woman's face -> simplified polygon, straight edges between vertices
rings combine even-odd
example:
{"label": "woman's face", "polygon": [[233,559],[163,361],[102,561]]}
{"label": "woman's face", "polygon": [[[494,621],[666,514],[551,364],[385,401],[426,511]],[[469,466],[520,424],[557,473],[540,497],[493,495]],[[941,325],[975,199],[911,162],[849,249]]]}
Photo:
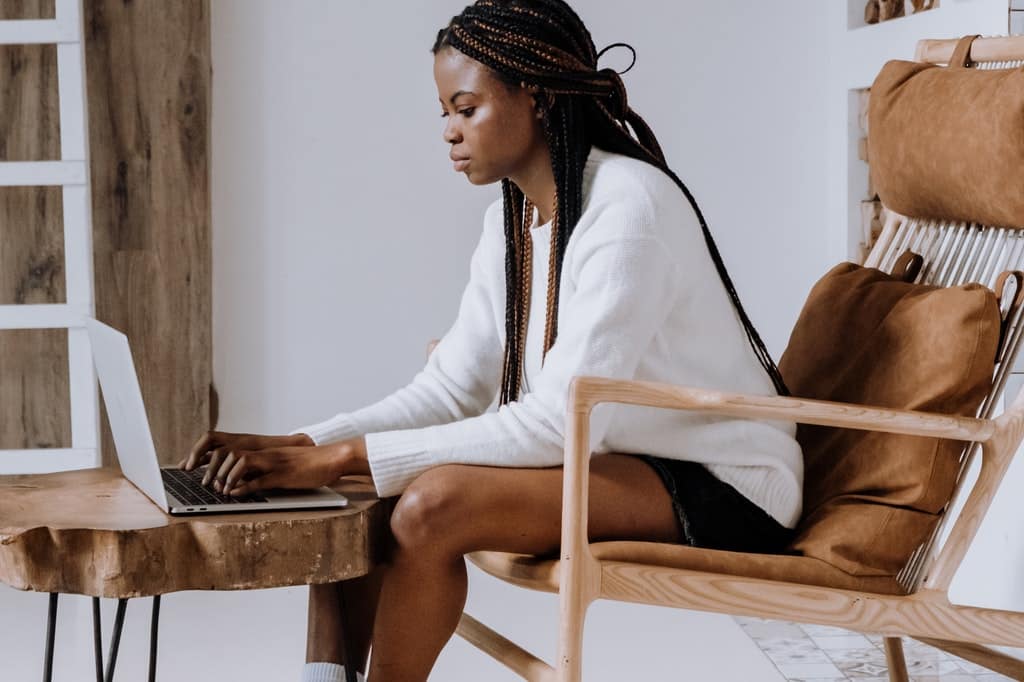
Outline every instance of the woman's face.
{"label": "woman's face", "polygon": [[450,47],[445,47],[435,55],[434,74],[445,123],[443,138],[451,147],[450,153],[456,172],[464,172],[472,184],[481,185],[524,175],[546,147],[538,111],[531,93],[527,88],[511,88],[502,82],[483,64]]}

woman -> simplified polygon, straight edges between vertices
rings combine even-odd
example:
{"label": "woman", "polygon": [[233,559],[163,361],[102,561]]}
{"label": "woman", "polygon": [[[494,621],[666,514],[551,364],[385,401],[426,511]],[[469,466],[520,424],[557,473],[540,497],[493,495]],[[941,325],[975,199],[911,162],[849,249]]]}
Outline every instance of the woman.
{"label": "woman", "polygon": [[[565,411],[569,382],[575,374],[642,379],[768,395],[787,394],[782,378],[742,309],[695,201],[666,163],[654,133],[629,106],[619,73],[596,65],[600,55],[580,18],[561,0],[480,0],[452,19],[433,45],[435,75],[453,167],[475,185],[501,182],[502,196],[488,208],[456,320],[411,383],[375,404],[281,436],[211,433],[199,440],[183,467],[209,464],[205,478],[216,490],[238,496],[269,487],[316,487],[348,474],[370,474],[381,498],[399,495],[390,521],[394,540],[391,557],[377,572],[344,588],[344,600],[360,627],[351,664],[363,671],[372,639],[372,682],[424,680],[458,624],[467,593],[465,553],[482,549],[541,554],[559,550]],[[591,540],[634,539],[750,551],[776,551],[786,546],[800,513],[802,460],[793,422],[740,420],[676,411],[599,404],[592,414],[589,529]],[[344,680],[336,586],[311,587],[307,680]],[[498,411],[486,411],[497,396]]]}

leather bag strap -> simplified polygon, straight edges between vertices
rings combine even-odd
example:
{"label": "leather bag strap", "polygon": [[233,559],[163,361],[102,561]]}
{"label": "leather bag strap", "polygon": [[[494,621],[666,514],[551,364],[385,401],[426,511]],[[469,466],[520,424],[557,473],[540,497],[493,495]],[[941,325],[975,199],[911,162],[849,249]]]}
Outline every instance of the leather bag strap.
{"label": "leather bag strap", "polygon": [[965,35],[959,39],[948,65],[949,67],[958,68],[969,68],[973,63],[970,58],[970,54],[972,43],[981,35]]}
{"label": "leather bag strap", "polygon": [[[1005,306],[1006,310],[1001,312],[1002,319],[1000,329],[999,349],[1003,348],[1002,343],[1008,331],[1009,325],[1016,315],[1017,310],[1024,304],[1024,272],[1018,270],[1001,272],[997,278],[994,289],[1001,309]],[[1005,304],[1006,285],[1009,280],[1013,280],[1012,300]]]}
{"label": "leather bag strap", "polygon": [[893,276],[906,282],[913,282],[919,273],[923,264],[923,257],[919,254],[915,253],[910,250],[906,250],[899,256],[892,269]]}

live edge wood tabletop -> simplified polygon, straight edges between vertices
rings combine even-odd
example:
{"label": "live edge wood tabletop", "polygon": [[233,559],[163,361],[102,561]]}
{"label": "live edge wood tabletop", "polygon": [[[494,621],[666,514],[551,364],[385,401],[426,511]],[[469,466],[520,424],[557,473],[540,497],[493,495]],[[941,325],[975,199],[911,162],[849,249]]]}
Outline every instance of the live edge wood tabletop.
{"label": "live edge wood tabletop", "polygon": [[168,516],[115,469],[107,467],[48,474],[0,476],[0,581],[20,590],[114,598],[153,596],[184,590],[229,590],[254,589],[333,582],[365,575],[381,560],[388,544],[387,525],[394,498],[379,499],[369,476],[346,476],[332,486],[350,499],[349,507],[330,510]]}

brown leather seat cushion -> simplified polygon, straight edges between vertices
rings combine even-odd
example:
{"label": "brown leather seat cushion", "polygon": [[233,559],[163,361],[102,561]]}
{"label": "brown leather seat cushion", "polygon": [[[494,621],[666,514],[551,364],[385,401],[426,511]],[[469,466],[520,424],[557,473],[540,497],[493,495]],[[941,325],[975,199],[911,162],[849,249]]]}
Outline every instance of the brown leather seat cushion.
{"label": "brown leather seat cushion", "polygon": [[[600,561],[612,561],[673,568],[863,591],[881,594],[905,594],[904,590],[893,576],[852,576],[819,559],[805,556],[735,552],[664,543],[633,541],[599,541],[591,544],[592,554]],[[559,580],[559,558],[557,554],[536,555],[487,551],[479,551],[468,555],[472,562],[490,574],[525,587],[557,591]]]}
{"label": "brown leather seat cushion", "polygon": [[[973,417],[990,388],[1000,331],[1000,315],[995,292],[977,283],[945,288],[905,282],[879,270],[845,262],[834,267],[813,286],[778,366],[793,396]],[[963,442],[852,429],[799,424],[797,434],[805,460],[804,515],[789,550],[820,560],[854,577],[894,577],[933,527],[954,489]]]}
{"label": "brown leather seat cushion", "polygon": [[893,576],[859,576],[851,575],[819,559],[808,556],[735,552],[660,543],[621,541],[598,542],[590,546],[595,557],[604,561],[623,561],[748,577],[865,591],[883,594],[904,594],[904,590]]}

